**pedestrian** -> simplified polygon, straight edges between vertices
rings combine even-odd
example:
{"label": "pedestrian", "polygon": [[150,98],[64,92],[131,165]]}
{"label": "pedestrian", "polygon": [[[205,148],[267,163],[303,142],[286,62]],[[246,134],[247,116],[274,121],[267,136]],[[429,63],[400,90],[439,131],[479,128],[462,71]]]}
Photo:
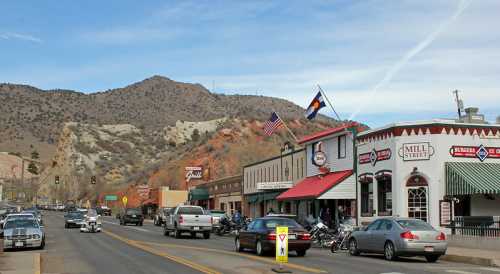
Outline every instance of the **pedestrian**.
{"label": "pedestrian", "polygon": [[327,207],[328,208],[324,208],[323,212],[321,217],[324,223],[330,228],[331,228],[332,222],[332,217],[330,211],[331,210]]}
{"label": "pedestrian", "polygon": [[240,224],[241,220],[241,213],[240,215],[239,210],[236,210],[232,217],[232,221],[236,224]]}

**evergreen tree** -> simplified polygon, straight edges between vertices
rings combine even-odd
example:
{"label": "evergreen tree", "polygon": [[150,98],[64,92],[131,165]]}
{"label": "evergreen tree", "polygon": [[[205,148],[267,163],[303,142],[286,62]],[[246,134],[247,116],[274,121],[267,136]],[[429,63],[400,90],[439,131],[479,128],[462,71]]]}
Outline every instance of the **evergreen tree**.
{"label": "evergreen tree", "polygon": [[31,158],[34,159],[39,159],[39,154],[35,149],[31,154]]}

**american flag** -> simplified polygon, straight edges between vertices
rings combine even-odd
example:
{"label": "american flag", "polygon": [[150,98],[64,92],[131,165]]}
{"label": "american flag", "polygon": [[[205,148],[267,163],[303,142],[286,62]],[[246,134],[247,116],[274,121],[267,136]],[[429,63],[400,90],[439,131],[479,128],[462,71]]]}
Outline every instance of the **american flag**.
{"label": "american flag", "polygon": [[283,122],[277,114],[276,112],[273,112],[269,120],[265,122],[264,130],[265,134],[269,136],[273,134],[275,130],[282,126],[283,126]]}

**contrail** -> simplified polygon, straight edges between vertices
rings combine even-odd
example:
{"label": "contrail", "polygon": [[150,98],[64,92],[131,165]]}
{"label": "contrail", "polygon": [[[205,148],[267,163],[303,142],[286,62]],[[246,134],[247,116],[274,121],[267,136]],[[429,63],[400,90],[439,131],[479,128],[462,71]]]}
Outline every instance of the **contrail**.
{"label": "contrail", "polygon": [[456,11],[450,18],[445,21],[435,30],[422,41],[413,48],[408,52],[395,64],[391,68],[385,75],[384,78],[375,85],[370,92],[367,100],[365,100],[357,110],[353,112],[349,118],[349,120],[353,120],[367,104],[367,103],[372,101],[373,98],[380,88],[385,85],[389,83],[392,79],[400,70],[404,66],[416,55],[422,51],[426,48],[445,30],[460,16],[470,3],[468,0],[462,0],[459,4]]}

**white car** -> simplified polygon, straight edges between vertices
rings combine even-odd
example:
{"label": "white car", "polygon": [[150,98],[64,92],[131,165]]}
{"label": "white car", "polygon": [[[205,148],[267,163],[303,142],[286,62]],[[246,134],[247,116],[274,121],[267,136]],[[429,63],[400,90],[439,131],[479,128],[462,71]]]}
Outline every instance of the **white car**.
{"label": "white car", "polygon": [[95,209],[89,209],[86,215],[84,215],[84,219],[81,226],[80,231],[81,232],[101,232],[102,225],[100,217],[102,216],[98,215]]}
{"label": "white car", "polygon": [[43,228],[38,222],[36,218],[23,216],[18,216],[12,217],[12,216],[6,220],[4,224],[4,234],[3,249],[13,249],[30,247],[34,247],[38,248],[43,249],[45,245],[45,236]]}

